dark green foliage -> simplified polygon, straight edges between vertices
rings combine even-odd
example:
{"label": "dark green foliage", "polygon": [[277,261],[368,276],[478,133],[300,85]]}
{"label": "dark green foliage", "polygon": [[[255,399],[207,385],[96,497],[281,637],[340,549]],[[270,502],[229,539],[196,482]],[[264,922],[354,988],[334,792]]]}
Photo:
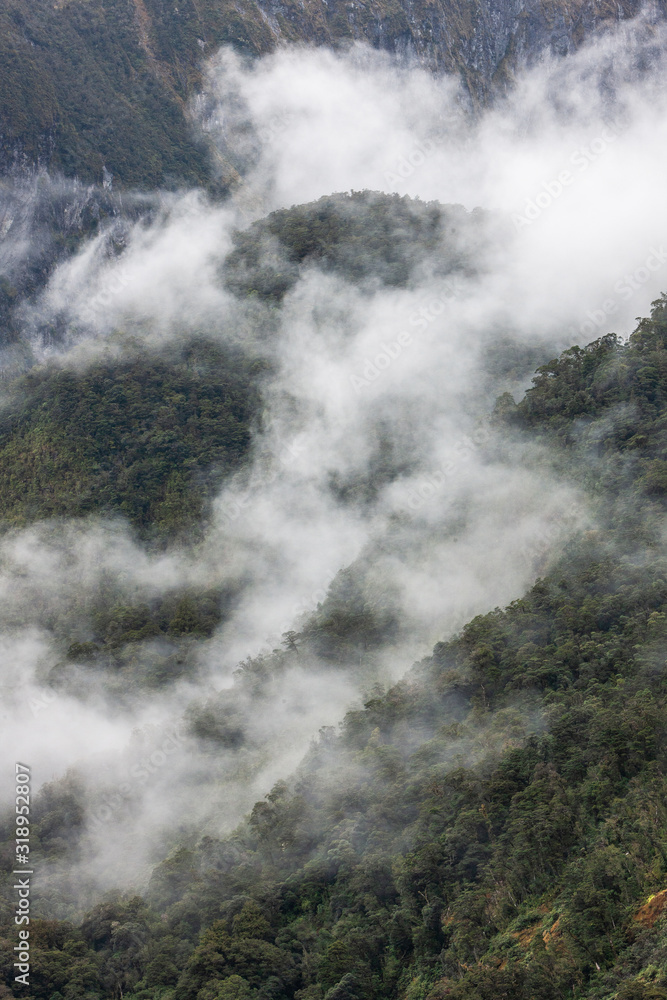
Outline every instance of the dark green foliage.
{"label": "dark green foliage", "polygon": [[[256,369],[242,357],[203,342],[189,345],[170,359],[141,353],[121,362],[96,362],[82,373],[54,366],[33,370],[14,385],[13,403],[0,414],[0,515],[7,524],[19,524],[54,516],[82,516],[92,513],[122,514],[147,536],[164,537],[196,528],[206,511],[206,502],[221,479],[239,464],[249,447],[251,422],[257,407]],[[191,631],[185,619],[189,613],[184,606],[170,627],[172,631]]]}
{"label": "dark green foliage", "polygon": [[[538,373],[534,388],[517,408],[504,399],[500,418],[555,445],[555,462],[569,461],[569,472],[590,488],[602,526],[577,538],[560,562],[521,599],[471,621],[455,639],[437,646],[396,685],[347,715],[339,731],[325,730],[293,778],[277,785],[230,838],[179,849],[155,869],[146,900],[111,901],[96,908],[79,928],[55,923],[37,942],[35,999],[52,1000],[54,995],[165,1000],[656,1000],[667,994],[667,892],[667,704],[667,571],[659,535],[663,501],[646,483],[647,464],[664,458],[661,401],[667,397],[665,301],[659,301],[626,347],[610,338],[568,353]],[[308,627],[286,635],[285,649],[245,664],[241,684],[260,686],[262,672],[287,664],[310,647],[335,657],[377,642],[390,624],[343,573]],[[62,823],[77,823],[75,788],[70,799],[45,796],[40,830],[57,840]],[[234,718],[213,704],[191,721],[203,738],[233,740]],[[135,606],[119,617],[130,630],[145,620]],[[11,986],[7,925],[2,954],[5,982]],[[635,515],[615,520],[620,505]]]}
{"label": "dark green foliage", "polygon": [[324,197],[315,202],[278,211],[234,236],[235,248],[226,259],[224,270],[225,281],[230,289],[241,295],[253,293],[270,300],[280,300],[296,281],[303,268],[314,265],[359,283],[372,281],[399,287],[407,285],[415,268],[426,263],[440,276],[455,272],[471,272],[479,252],[486,216],[479,209],[469,215],[461,206],[443,206],[438,203],[423,203],[405,196],[363,191]]}
{"label": "dark green foliage", "polygon": [[205,637],[211,635],[222,616],[221,594],[216,591],[175,593],[149,604],[104,606],[103,602],[93,613],[93,638],[90,643],[74,643],[68,652],[73,659],[84,659],[104,646],[114,649],[127,643],[160,636],[176,638],[186,635]]}
{"label": "dark green foliage", "polygon": [[[174,179],[196,183],[206,177],[206,157],[191,135],[182,109],[187,80],[178,80],[152,56],[142,23],[142,7],[150,25],[150,6],[135,5],[128,0],[53,3],[39,0],[29,6],[12,2],[4,5],[0,20],[0,63],[3,67],[3,84],[0,94],[0,166],[7,167],[14,162],[45,163],[52,169],[90,181],[101,181],[103,165],[126,185],[154,187]],[[196,39],[188,54],[192,75],[196,76]]]}
{"label": "dark green foliage", "polygon": [[331,584],[326,600],[310,618],[302,634],[291,633],[293,646],[302,640],[307,642],[310,649],[323,659],[344,660],[346,655],[352,655],[357,651],[391,642],[398,632],[398,624],[395,613],[386,596],[378,595],[376,601],[372,602],[362,588],[358,576],[352,568],[340,572]]}
{"label": "dark green foliage", "polygon": [[616,996],[615,1000],[667,1000],[667,990],[661,988],[641,981],[636,981],[623,984]]}
{"label": "dark green foliage", "polygon": [[363,1000],[363,994],[361,985],[354,975],[350,973],[346,973],[338,983],[325,993],[325,1000]]}
{"label": "dark green foliage", "polygon": [[438,986],[429,994],[430,1000],[498,1000],[565,1000],[567,993],[555,984],[546,969],[528,969],[513,965],[503,969],[482,968],[465,973],[460,982],[442,984]]}
{"label": "dark green foliage", "polygon": [[626,501],[627,513],[635,524],[645,512],[641,502],[637,503],[633,494],[643,493],[658,501],[665,496],[665,472],[667,456],[667,418],[664,411],[667,398],[667,295],[654,302],[651,317],[642,321],[626,345],[611,333],[584,348],[573,347],[559,358],[540,368],[524,400],[514,409],[505,397],[499,402],[506,420],[558,443],[569,450],[585,450],[590,467],[585,481],[596,493],[610,497],[624,491],[635,501],[636,510]]}

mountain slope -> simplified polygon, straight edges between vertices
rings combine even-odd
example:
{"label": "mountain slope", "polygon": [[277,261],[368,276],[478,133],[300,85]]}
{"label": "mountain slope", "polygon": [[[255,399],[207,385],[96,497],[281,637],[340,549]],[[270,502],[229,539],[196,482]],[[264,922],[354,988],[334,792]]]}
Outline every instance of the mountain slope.
{"label": "mountain slope", "polygon": [[[584,0],[575,4],[485,0],[421,0],[408,4],[395,0],[372,0],[366,4],[342,0],[300,2],[183,0],[177,5],[156,0],[39,0],[29,6],[8,0],[0,13],[0,171],[40,165],[86,181],[102,181],[105,169],[124,186],[152,187],[206,181],[207,154],[188,117],[187,103],[200,86],[202,61],[225,43],[255,57],[290,41],[337,47],[358,40],[384,50],[412,55],[429,67],[459,74],[474,103],[486,102],[495,88],[507,85],[517,67],[537,58],[545,48],[561,55],[576,49],[587,36],[608,24],[636,15],[640,6],[637,0]],[[223,185],[238,179],[231,164],[222,164]],[[664,13],[664,0],[655,9]]]}
{"label": "mountain slope", "polygon": [[[271,366],[265,356],[218,347],[218,331],[210,330],[208,338],[195,339],[158,354],[142,349],[121,335],[114,340],[124,349],[123,360],[102,359],[82,373],[53,364],[33,367],[10,385],[0,416],[0,530],[54,516],[77,517],[87,514],[122,514],[146,536],[165,538],[182,530],[200,528],[210,498],[225,474],[237,469],[246,457],[260,410],[261,380]],[[255,295],[276,305],[310,265],[343,274],[352,283],[405,287],[426,257],[441,275],[473,271],[485,238],[485,213],[374,192],[357,192],[352,195],[338,194],[273,214],[234,235],[235,245],[223,264],[219,280],[240,297]],[[13,322],[12,304],[43,283],[56,262],[71,250],[60,245],[37,273],[12,276],[17,285],[0,286],[0,307],[6,303],[6,328],[19,336],[20,321]],[[69,335],[65,324],[57,334],[50,325],[41,334],[46,341]],[[78,230],[71,239],[75,248],[82,234]]]}
{"label": "mountain slope", "polygon": [[222,477],[238,466],[250,446],[250,426],[258,406],[256,384],[260,363],[255,366],[205,343],[194,343],[167,360],[140,353],[119,363],[100,362],[81,374],[55,368],[30,373],[14,384],[14,403],[0,416],[0,517],[6,527],[55,516],[80,517],[88,513],[123,513],[135,527],[158,537],[196,527],[204,514],[205,504]]}
{"label": "mountain slope", "polygon": [[[230,839],[180,847],[154,870],[146,899],[113,897],[96,907],[80,925],[34,920],[31,995],[36,1000],[76,997],[146,1000],[528,1000],[664,1000],[667,994],[666,920],[667,694],[664,677],[667,607],[667,573],[662,536],[665,490],[656,488],[655,462],[664,463],[663,421],[667,390],[667,298],[662,298],[626,345],[608,336],[583,349],[574,348],[539,371],[524,401],[501,398],[496,417],[529,436],[551,441],[553,460],[588,487],[598,526],[574,541],[564,559],[522,599],[471,621],[453,641],[441,643],[398,684],[347,715],[339,733],[325,730],[292,780],[279,783]],[[63,851],[63,833],[83,821],[85,802],[73,776],[41,793],[35,808],[36,847],[46,853]],[[6,995],[12,994],[12,922],[3,926],[2,958]],[[296,657],[307,632],[291,634],[286,658]]]}

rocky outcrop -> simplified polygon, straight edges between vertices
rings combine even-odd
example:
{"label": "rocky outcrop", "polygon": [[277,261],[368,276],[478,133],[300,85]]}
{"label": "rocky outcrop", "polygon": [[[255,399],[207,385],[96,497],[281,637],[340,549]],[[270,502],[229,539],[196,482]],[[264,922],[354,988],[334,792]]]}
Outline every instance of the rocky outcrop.
{"label": "rocky outcrop", "polygon": [[[282,37],[307,37],[322,44],[339,45],[347,39],[366,41],[375,47],[412,56],[432,70],[459,73],[475,105],[484,104],[510,83],[517,69],[530,63],[547,51],[557,56],[564,56],[574,51],[589,37],[616,23],[636,16],[640,11],[640,0],[479,0],[304,0],[257,0],[274,25],[280,26]],[[654,17],[664,17],[667,9],[664,2],[654,8]]]}

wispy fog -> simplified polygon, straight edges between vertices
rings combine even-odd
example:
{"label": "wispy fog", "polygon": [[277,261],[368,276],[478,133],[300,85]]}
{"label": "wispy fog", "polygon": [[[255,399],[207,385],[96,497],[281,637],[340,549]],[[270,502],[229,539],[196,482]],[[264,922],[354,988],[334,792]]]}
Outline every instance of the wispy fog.
{"label": "wispy fog", "polygon": [[[234,149],[241,180],[222,205],[192,191],[155,197],[147,211],[106,226],[53,271],[44,288],[15,307],[24,358],[80,368],[99,356],[122,356],[129,340],[152,351],[195,335],[237,347],[270,363],[249,463],[217,495],[203,539],[158,551],[143,544],[122,520],[89,520],[12,530],[0,540],[3,714],[0,743],[6,761],[20,748],[39,785],[71,771],[89,804],[80,865],[91,889],[141,880],[174,838],[228,831],[273,782],[293,769],[320,727],[334,724],[376,684],[389,684],[470,618],[520,596],[590,516],[574,486],[557,479],[543,453],[505,439],[489,418],[496,397],[508,389],[520,397],[534,368],[573,343],[584,344],[611,330],[625,336],[667,284],[667,121],[660,39],[631,24],[564,62],[545,62],[522,78],[506,102],[471,120],[453,80],[397,65],[387,56],[359,48],[346,55],[303,49],[285,50],[249,65],[225,49],[208,66],[207,91],[192,106],[200,127],[227,158]],[[234,244],[234,231],[274,210],[364,188],[463,207],[459,236],[442,233],[443,246],[456,239],[467,265],[445,276],[429,258],[418,262],[402,288],[306,266],[279,303],[235,294],[224,283],[224,261]],[[86,640],[92,604],[106,586],[130,603],[190,587],[231,589],[236,598],[215,635],[187,646],[188,669],[160,687],[126,686],[134,658],[162,655],[149,640],[129,653],[126,674],[116,678],[98,664],[67,661],[70,642]],[[369,603],[398,623],[389,640],[339,663],[283,648],[263,683],[249,684],[236,671],[240,661],[279,649],[283,632],[304,629],[339,572],[347,567]],[[237,735],[209,739],[192,721],[208,712]],[[14,252],[27,254],[31,234],[24,226]],[[10,772],[0,778],[3,798],[10,797]],[[67,871],[43,873],[63,886]]]}

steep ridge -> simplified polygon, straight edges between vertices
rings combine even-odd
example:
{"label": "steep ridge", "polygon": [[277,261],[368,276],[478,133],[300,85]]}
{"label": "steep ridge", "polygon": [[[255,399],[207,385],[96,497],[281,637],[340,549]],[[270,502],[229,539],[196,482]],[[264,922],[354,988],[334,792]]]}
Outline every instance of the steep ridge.
{"label": "steep ridge", "polygon": [[[640,8],[638,0],[584,0],[558,3],[455,0],[371,0],[362,4],[353,0],[241,0],[237,3],[185,0],[176,5],[157,0],[71,0],[65,4],[39,0],[28,6],[9,0],[0,13],[0,61],[4,78],[0,94],[0,170],[21,169],[38,164],[87,181],[101,180],[104,166],[121,184],[148,187],[179,182],[200,183],[207,177],[206,154],[188,119],[186,104],[201,84],[202,61],[225,43],[250,56],[270,52],[283,43],[296,42],[337,47],[359,41],[415,59],[433,70],[459,74],[473,106],[486,103],[511,83],[514,71],[547,50],[561,56],[573,51],[587,38],[612,23],[635,16]],[[665,0],[658,0],[648,20],[665,16]]]}

